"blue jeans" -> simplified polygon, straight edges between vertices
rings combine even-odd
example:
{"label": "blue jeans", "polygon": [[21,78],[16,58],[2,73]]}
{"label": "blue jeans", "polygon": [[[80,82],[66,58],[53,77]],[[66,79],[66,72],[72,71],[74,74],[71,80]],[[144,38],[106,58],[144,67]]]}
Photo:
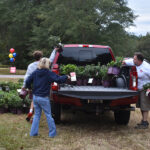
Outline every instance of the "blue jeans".
{"label": "blue jeans", "polygon": [[54,120],[52,117],[51,113],[51,109],[49,97],[41,97],[33,95],[33,101],[35,114],[33,120],[30,133],[30,136],[36,136],[38,135],[39,125],[41,115],[42,111],[43,110],[46,116],[49,130],[49,137],[53,137],[56,136],[56,128]]}

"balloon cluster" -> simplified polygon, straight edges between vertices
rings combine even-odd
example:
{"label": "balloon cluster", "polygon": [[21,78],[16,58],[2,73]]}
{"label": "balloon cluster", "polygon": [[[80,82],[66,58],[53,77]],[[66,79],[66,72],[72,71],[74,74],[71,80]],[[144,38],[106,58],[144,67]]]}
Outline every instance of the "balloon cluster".
{"label": "balloon cluster", "polygon": [[11,48],[10,50],[9,59],[10,57],[10,62],[15,62],[15,60],[16,54],[14,48]]}

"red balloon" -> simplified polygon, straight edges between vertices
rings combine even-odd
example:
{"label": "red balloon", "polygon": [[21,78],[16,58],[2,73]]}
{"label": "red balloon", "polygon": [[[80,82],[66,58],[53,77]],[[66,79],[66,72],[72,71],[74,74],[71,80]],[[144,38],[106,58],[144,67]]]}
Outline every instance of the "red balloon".
{"label": "red balloon", "polygon": [[10,53],[14,53],[15,49],[14,51],[14,48],[11,48],[10,51]]}

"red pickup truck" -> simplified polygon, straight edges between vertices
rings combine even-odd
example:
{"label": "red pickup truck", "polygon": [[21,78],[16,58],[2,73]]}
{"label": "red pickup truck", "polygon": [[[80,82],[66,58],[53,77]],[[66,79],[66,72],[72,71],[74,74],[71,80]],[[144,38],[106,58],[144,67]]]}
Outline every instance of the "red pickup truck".
{"label": "red pickup truck", "polygon": [[[138,99],[137,82],[137,74],[135,66],[122,66],[120,73],[116,79],[115,77],[115,86],[106,88],[101,85],[97,86],[78,86],[74,85],[69,87],[67,84],[59,85],[57,83],[53,83],[51,87],[51,100],[52,114],[54,118],[56,123],[59,123],[61,119],[61,110],[65,108],[73,108],[76,110],[82,110],[88,112],[93,112],[97,114],[101,112],[108,111],[114,111],[114,116],[116,123],[125,125],[128,124],[130,117],[130,111],[135,109],[129,105],[136,103]],[[105,65],[114,59],[115,62],[115,58],[111,49],[109,46],[81,44],[67,44],[63,46],[63,51],[56,54],[52,67],[52,71],[56,73],[56,74],[60,74],[59,66],[62,64],[64,65],[71,64],[75,64],[78,66],[84,66],[88,64],[97,64],[99,61],[101,65]]]}

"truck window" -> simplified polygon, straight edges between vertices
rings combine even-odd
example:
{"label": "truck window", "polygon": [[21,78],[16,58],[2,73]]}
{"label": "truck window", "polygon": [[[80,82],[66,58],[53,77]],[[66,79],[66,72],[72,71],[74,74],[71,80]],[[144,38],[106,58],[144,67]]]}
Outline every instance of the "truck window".
{"label": "truck window", "polygon": [[63,48],[63,52],[61,52],[59,56],[58,61],[57,63],[60,64],[65,64],[63,65],[71,64],[82,65],[84,66],[88,64],[95,64],[95,65],[99,62],[102,64],[100,65],[104,65],[106,64],[112,60],[112,57],[108,48],[88,48],[84,47],[86,48],[78,47],[66,47],[68,48]]}
{"label": "truck window", "polygon": [[79,56],[78,54],[79,58],[79,62],[91,62],[93,57],[92,56],[92,51],[86,50],[79,50]]}

